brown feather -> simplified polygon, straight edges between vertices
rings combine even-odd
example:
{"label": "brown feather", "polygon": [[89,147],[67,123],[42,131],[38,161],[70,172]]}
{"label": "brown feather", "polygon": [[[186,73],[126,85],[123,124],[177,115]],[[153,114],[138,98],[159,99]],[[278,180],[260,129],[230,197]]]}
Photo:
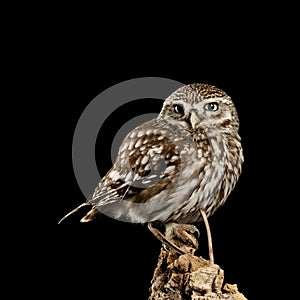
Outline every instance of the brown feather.
{"label": "brown feather", "polygon": [[101,213],[98,208],[93,207],[80,221],[81,222],[87,222],[91,221],[100,215]]}

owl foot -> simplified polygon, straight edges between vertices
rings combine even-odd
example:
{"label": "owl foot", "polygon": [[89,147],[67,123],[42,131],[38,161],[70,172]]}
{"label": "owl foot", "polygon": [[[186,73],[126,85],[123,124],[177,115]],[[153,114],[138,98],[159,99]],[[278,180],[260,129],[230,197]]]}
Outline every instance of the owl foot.
{"label": "owl foot", "polygon": [[[185,245],[189,244],[192,248],[197,249],[198,247],[198,240],[200,236],[200,233],[196,226],[188,224],[176,224],[176,230],[173,230],[173,234],[178,240],[183,242]],[[167,230],[168,231],[169,224],[166,224]],[[171,225],[172,228],[172,223],[170,223]]]}
{"label": "owl foot", "polygon": [[178,253],[181,255],[183,254],[187,254],[185,252],[173,243],[166,238],[158,229],[153,227],[153,223],[148,223],[148,227],[149,229],[152,233],[159,241],[163,243],[164,247],[166,246],[173,249]]}

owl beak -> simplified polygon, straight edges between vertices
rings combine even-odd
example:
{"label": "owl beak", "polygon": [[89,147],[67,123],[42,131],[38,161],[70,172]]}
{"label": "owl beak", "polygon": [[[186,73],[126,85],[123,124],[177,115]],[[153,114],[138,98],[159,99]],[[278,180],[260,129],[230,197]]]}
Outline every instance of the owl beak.
{"label": "owl beak", "polygon": [[191,114],[190,118],[190,122],[192,126],[193,129],[195,129],[199,123],[200,121],[198,117],[194,111],[192,111]]}

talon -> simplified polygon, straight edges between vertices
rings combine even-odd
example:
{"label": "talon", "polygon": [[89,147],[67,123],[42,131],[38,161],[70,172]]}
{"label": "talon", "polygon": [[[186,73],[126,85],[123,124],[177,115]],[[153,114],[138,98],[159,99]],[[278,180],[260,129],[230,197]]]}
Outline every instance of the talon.
{"label": "talon", "polygon": [[[184,254],[186,254],[186,252],[185,252],[173,243],[166,238],[157,228],[154,228],[152,223],[148,223],[148,227],[149,229],[153,234],[163,245],[163,247],[167,245],[181,255]],[[168,251],[170,250],[165,250]]]}
{"label": "talon", "polygon": [[166,244],[164,243],[163,242],[162,246],[165,251],[169,251],[169,249],[168,249]]}
{"label": "talon", "polygon": [[188,237],[186,237],[186,242],[190,244],[192,246],[194,246],[194,242]]}
{"label": "talon", "polygon": [[196,226],[194,226],[195,231],[192,233],[195,237],[198,241],[200,237],[200,232]]}

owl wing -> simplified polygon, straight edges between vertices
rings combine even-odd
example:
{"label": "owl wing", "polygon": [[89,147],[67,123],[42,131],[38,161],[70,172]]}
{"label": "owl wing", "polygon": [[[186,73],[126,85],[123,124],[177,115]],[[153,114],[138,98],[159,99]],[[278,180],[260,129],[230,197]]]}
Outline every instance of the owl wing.
{"label": "owl wing", "polygon": [[179,149],[174,142],[174,134],[169,130],[156,126],[155,119],[135,129],[127,135],[120,147],[117,159],[114,165],[102,180],[89,201],[94,207],[99,207],[101,211],[101,206],[123,200],[138,203],[143,203],[166,188],[175,184],[174,177],[179,176],[181,166],[180,161]]}

